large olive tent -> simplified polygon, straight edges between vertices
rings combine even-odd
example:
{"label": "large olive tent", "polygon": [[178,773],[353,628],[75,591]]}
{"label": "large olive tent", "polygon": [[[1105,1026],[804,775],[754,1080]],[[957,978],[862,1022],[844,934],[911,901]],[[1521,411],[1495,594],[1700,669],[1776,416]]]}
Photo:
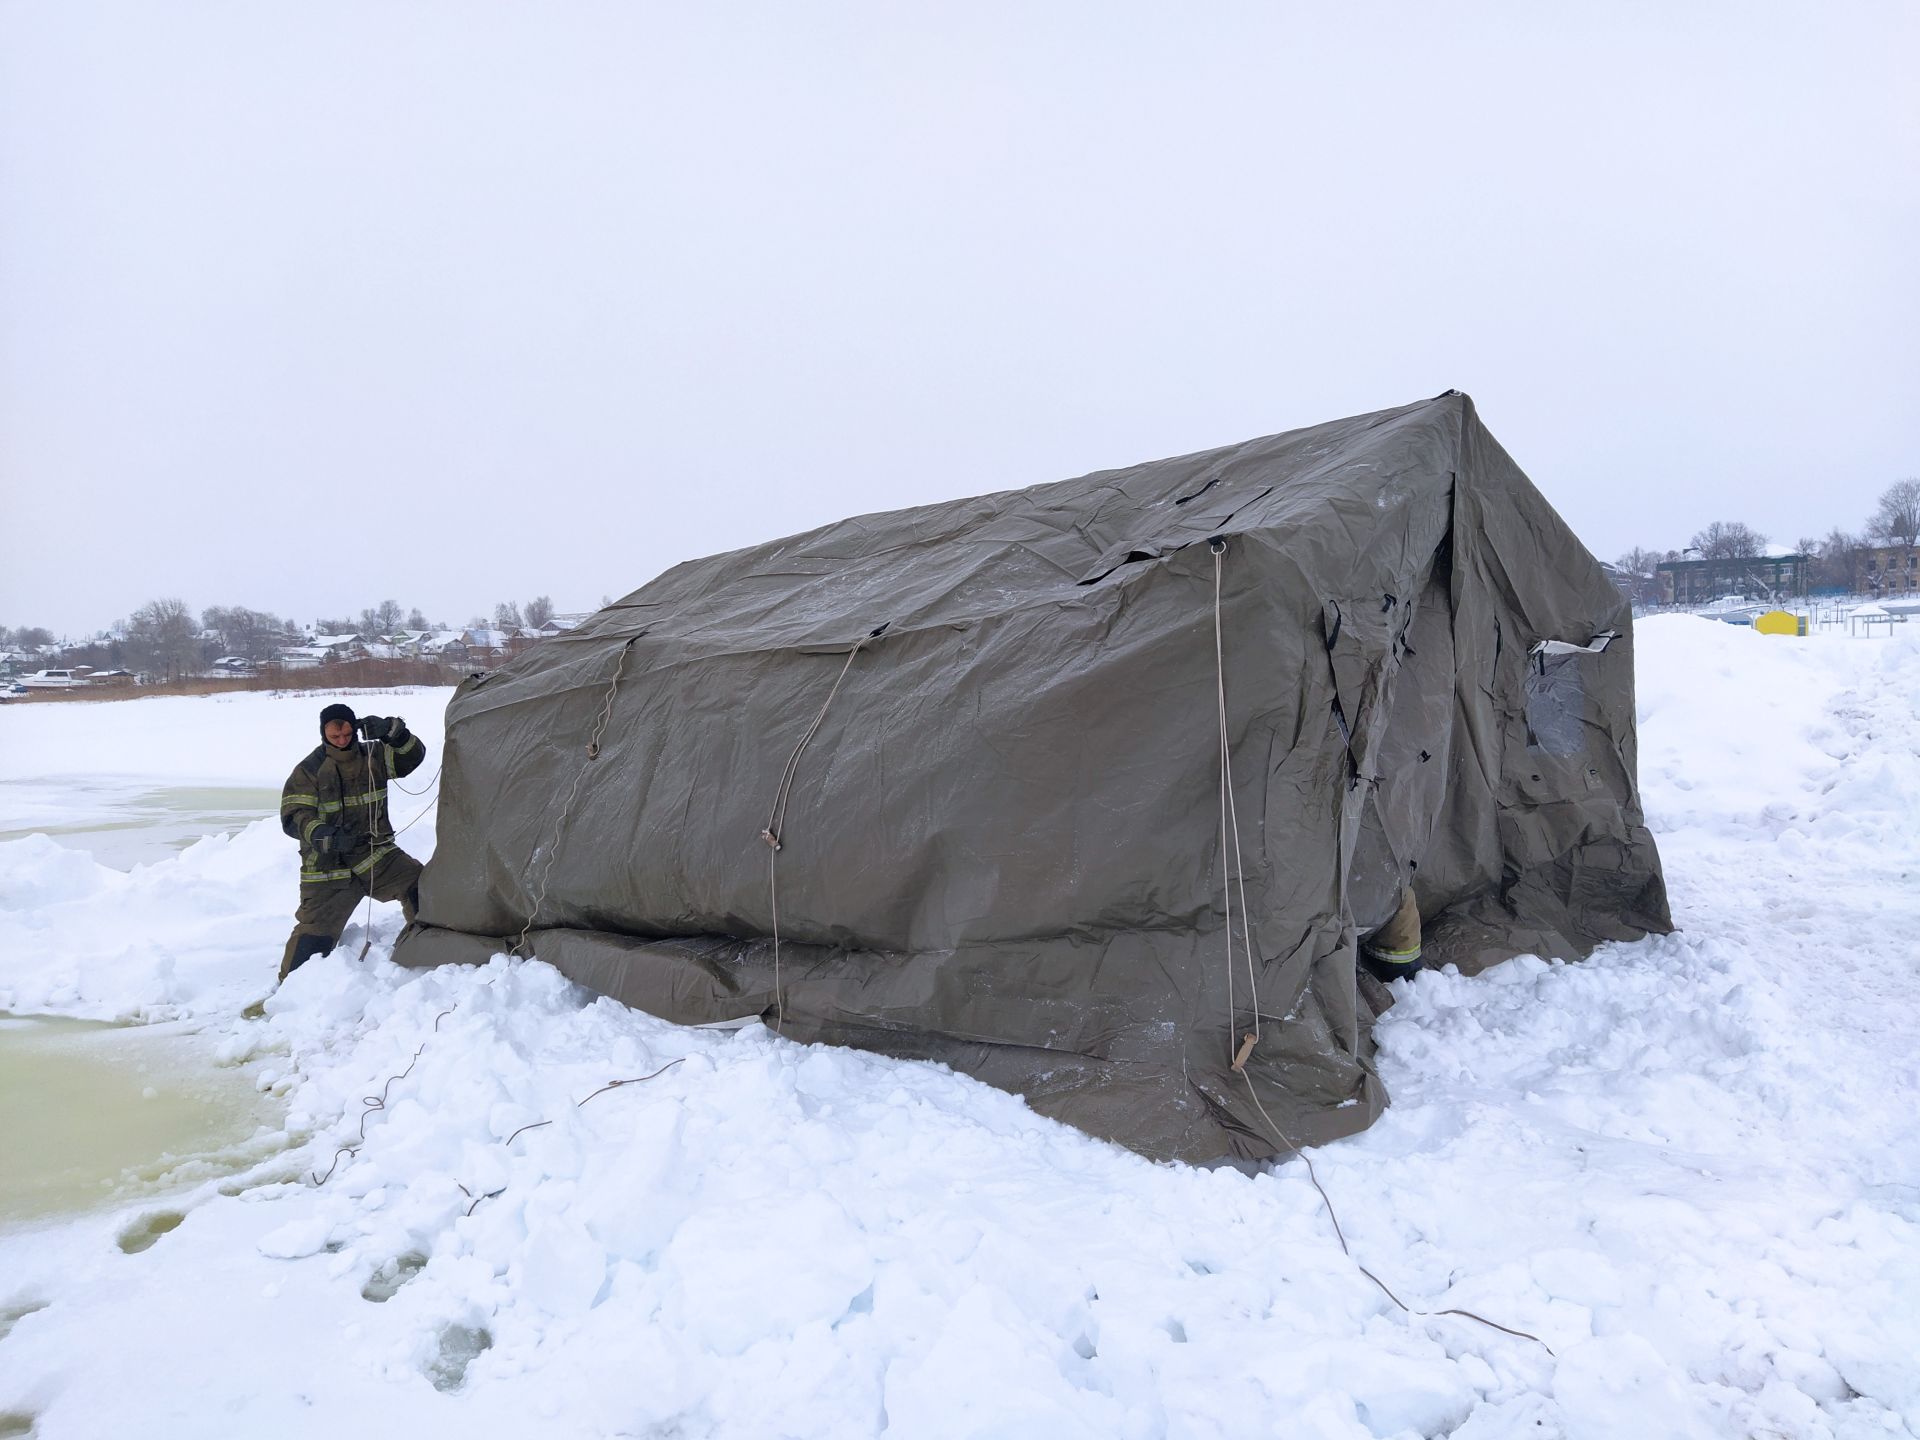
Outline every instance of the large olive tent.
{"label": "large olive tent", "polygon": [[1427,960],[1472,969],[1524,950],[1567,957],[1670,926],[1658,858],[1638,805],[1629,604],[1456,392],[1422,403],[1076,480],[844,521],[807,534],[678,566],[582,625],[463,685],[450,706],[437,847],[399,961],[414,966],[532,953],[591,989],[684,1024],[763,1019],[793,1038],[933,1059],[1024,1096],[1038,1110],[1157,1158],[1265,1157],[1364,1128],[1383,1107],[1356,941],[1389,918],[1409,884],[1425,919]]}

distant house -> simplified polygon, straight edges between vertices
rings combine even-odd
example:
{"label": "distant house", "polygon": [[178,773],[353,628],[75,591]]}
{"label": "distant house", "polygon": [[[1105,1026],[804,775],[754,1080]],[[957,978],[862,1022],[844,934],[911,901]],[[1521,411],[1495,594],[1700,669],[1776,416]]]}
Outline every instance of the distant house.
{"label": "distant house", "polygon": [[1920,550],[1902,545],[1889,545],[1862,550],[1857,557],[1853,588],[1856,593],[1878,596],[1909,594],[1920,590]]}
{"label": "distant house", "polygon": [[418,642],[416,653],[425,657],[452,663],[463,663],[469,658],[464,633],[455,631],[441,631],[428,634]]}
{"label": "distant house", "polygon": [[540,633],[547,636],[563,633],[574,629],[591,617],[592,611],[564,614],[555,614],[537,628]]}
{"label": "distant house", "polygon": [[1776,555],[1705,559],[1686,559],[1662,562],[1655,568],[1660,604],[1699,605],[1729,595],[1753,597],[1774,601],[1805,594],[1810,557],[1795,551]]}
{"label": "distant house", "polygon": [[328,662],[331,657],[327,650],[313,646],[283,647],[275,652],[274,661],[283,668],[292,670],[316,668]]}
{"label": "distant house", "polygon": [[491,663],[509,655],[513,647],[513,637],[503,630],[477,627],[471,627],[462,632],[462,639],[466,648],[466,659],[471,662]]}
{"label": "distant house", "polygon": [[366,640],[356,632],[333,635],[317,635],[308,642],[308,648],[321,650],[333,659],[363,658],[366,653]]}

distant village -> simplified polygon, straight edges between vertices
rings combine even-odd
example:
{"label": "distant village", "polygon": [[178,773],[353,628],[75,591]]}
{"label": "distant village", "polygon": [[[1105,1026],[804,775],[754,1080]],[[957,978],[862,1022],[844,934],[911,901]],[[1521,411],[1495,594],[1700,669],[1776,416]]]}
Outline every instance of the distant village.
{"label": "distant village", "polygon": [[497,606],[492,623],[479,618],[461,627],[427,624],[419,611],[405,612],[391,600],[361,613],[360,619],[321,619],[309,625],[242,608],[212,608],[196,617],[181,600],[156,600],[109,629],[84,640],[58,639],[42,627],[0,628],[0,691],[15,698],[23,692],[161,685],[190,688],[227,688],[248,681],[271,685],[445,683],[494,667],[539,642],[569,632],[592,613],[555,613],[543,597],[523,607],[513,603]]}
{"label": "distant village", "polygon": [[[0,628],[0,700],[29,694],[137,685],[200,689],[254,686],[445,684],[494,666],[587,620],[592,612],[557,614],[544,595],[524,604],[505,602],[460,628],[429,623],[423,614],[388,599],[352,618],[320,619],[308,625],[240,607],[213,607],[197,615],[180,599],[154,600],[112,627],[84,640],[58,639],[44,627]],[[1779,545],[1744,523],[1713,522],[1681,549],[1630,551],[1604,567],[1638,614],[1669,610],[1709,611],[1735,625],[1750,623],[1772,610],[1793,610],[1819,625],[1899,625],[1920,614],[1920,479],[1908,478],[1887,487],[1860,533],[1834,529],[1824,538]]]}
{"label": "distant village", "polygon": [[293,671],[342,661],[423,659],[458,667],[486,669],[520,652],[532,643],[567,632],[588,617],[584,614],[551,616],[537,626],[517,626],[508,629],[472,626],[456,629],[399,630],[388,634],[368,634],[357,631],[305,636],[300,644],[276,648],[264,662],[240,655],[223,655],[209,662],[213,672],[244,670],[266,664]]}

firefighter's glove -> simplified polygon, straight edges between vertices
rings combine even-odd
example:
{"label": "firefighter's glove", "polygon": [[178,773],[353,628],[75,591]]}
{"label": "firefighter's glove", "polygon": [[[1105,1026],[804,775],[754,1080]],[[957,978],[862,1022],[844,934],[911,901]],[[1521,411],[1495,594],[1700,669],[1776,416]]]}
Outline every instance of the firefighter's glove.
{"label": "firefighter's glove", "polygon": [[385,718],[376,716],[367,716],[360,720],[359,727],[364,738],[371,742],[388,741],[392,722]]}
{"label": "firefighter's glove", "polygon": [[411,736],[404,720],[399,717],[393,717],[387,720],[386,743],[396,749],[405,745]]}
{"label": "firefighter's glove", "polygon": [[309,842],[316,855],[324,856],[333,854],[341,839],[339,828],[331,823],[316,826],[309,837]]}

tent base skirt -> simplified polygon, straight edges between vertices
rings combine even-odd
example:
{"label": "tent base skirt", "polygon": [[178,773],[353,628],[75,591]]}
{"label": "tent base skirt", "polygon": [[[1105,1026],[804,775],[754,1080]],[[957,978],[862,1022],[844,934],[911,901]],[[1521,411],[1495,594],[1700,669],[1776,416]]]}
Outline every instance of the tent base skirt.
{"label": "tent base skirt", "polygon": [[[640,938],[580,928],[533,930],[522,949],[584,988],[677,1024],[714,1027],[759,1022],[800,1044],[830,1044],[944,1066],[1022,1098],[1036,1113],[1130,1148],[1152,1160],[1196,1164],[1274,1160],[1366,1129],[1386,1107],[1388,1096],[1371,1063],[1370,1025],[1360,1027],[1363,1056],[1327,1065],[1328,1024],[1311,1000],[1296,1007],[1303,1019],[1265,1020],[1260,1044],[1242,1072],[1230,1070],[1218,1029],[1182,1037],[1172,1023],[1141,1025],[1117,1036],[1101,1055],[943,1033],[850,1010],[837,986],[808,983],[810,966],[869,967],[872,955],[805,945],[784,945],[784,1005],[775,1003],[768,945],[719,937]],[[484,963],[515,951],[516,939],[417,924],[396,948],[395,961],[410,968]]]}

